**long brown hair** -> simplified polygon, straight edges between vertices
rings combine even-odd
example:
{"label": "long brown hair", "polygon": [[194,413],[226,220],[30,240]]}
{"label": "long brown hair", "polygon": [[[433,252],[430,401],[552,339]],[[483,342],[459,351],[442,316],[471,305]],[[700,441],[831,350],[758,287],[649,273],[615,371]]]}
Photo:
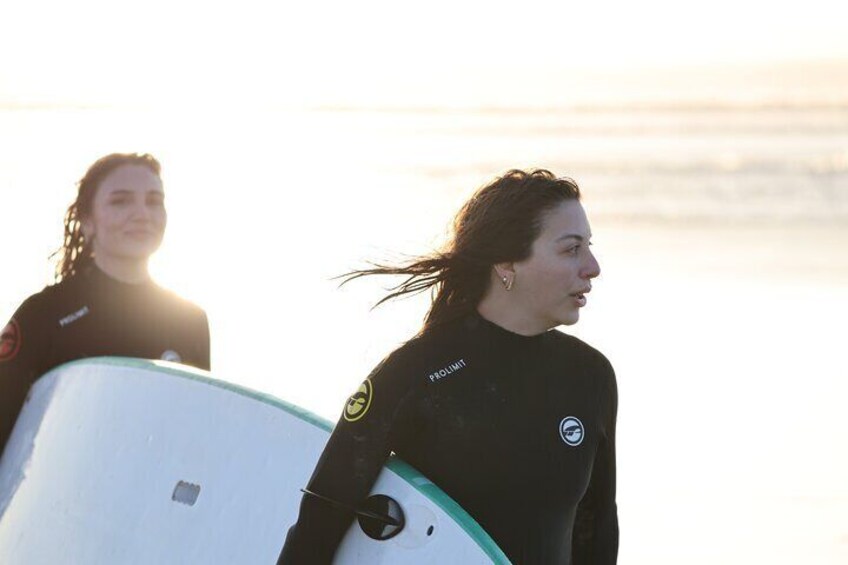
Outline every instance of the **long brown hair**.
{"label": "long brown hair", "polygon": [[50,258],[56,257],[55,282],[59,282],[79,271],[82,266],[92,260],[92,244],[86,241],[81,228],[82,222],[92,211],[93,201],[100,184],[111,172],[123,165],[140,165],[146,167],[158,176],[162,173],[160,164],[152,155],[133,153],[114,153],[101,158],[91,165],[83,177],[78,183],[77,199],[68,207],[64,217],[64,243]]}
{"label": "long brown hair", "polygon": [[431,305],[424,322],[421,333],[474,311],[488,289],[491,270],[496,263],[522,261],[530,256],[533,243],[540,234],[544,214],[562,202],[580,199],[579,186],[570,178],[558,178],[548,170],[540,169],[528,171],[513,169],[478,190],[462,207],[455,218],[452,237],[443,251],[419,257],[406,264],[400,265],[373,264],[372,268],[353,271],[342,276],[343,284],[360,277],[374,275],[405,275],[406,279],[389,291],[375,306],[394,298],[417,293],[430,289],[432,293]]}

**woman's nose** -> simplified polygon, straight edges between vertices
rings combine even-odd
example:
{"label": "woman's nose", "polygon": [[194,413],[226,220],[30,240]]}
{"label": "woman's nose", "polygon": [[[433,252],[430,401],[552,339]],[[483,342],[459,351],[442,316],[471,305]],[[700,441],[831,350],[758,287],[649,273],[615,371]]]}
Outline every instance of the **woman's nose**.
{"label": "woman's nose", "polygon": [[588,260],[581,273],[584,278],[589,278],[589,279],[598,277],[600,274],[600,266],[594,254],[590,251],[588,255]]}
{"label": "woman's nose", "polygon": [[149,219],[151,216],[151,212],[150,208],[143,199],[134,201],[133,206],[133,218],[144,219]]}

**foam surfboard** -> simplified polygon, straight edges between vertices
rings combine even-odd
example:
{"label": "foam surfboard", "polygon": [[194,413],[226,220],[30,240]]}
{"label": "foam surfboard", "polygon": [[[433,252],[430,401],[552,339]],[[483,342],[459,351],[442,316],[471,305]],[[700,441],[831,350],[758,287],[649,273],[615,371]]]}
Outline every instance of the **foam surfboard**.
{"label": "foam surfboard", "polygon": [[[0,563],[275,563],[289,527],[295,522],[302,492],[333,427],[329,422],[282,400],[212,378],[208,373],[169,363],[116,358],[98,358],[72,362],[52,370],[35,383],[0,462]],[[403,511],[406,526],[390,540],[372,540],[355,520],[337,552],[336,563],[509,563],[497,545],[460,506],[413,468],[393,456],[382,471],[372,491],[394,499]]]}

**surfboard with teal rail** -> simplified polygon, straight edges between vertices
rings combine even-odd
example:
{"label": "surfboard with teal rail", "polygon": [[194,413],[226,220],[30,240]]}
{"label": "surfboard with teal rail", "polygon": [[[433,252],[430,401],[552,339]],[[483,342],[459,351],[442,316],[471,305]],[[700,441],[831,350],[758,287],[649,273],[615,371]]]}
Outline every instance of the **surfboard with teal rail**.
{"label": "surfboard with teal rail", "polygon": [[[227,563],[275,563],[288,529],[296,519],[302,492],[331,432],[332,423],[282,400],[213,378],[209,373],[169,363],[116,358],[78,360],[54,369],[35,382],[0,463],[0,563]],[[372,494],[384,494],[400,504],[406,525],[389,540],[371,539],[354,520],[336,555],[336,563],[429,563],[509,563],[497,545],[459,505],[417,471],[397,458],[391,458],[376,481]]]}

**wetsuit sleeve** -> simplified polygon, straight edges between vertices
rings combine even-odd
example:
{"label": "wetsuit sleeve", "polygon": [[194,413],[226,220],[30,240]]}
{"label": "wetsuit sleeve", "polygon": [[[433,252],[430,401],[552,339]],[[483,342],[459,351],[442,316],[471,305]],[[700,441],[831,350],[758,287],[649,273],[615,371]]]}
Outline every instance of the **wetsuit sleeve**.
{"label": "wetsuit sleeve", "polygon": [[604,426],[604,432],[598,447],[588,488],[577,509],[573,538],[573,565],[602,565],[615,564],[617,560],[619,537],[616,497],[616,467],[615,438],[618,396],[614,371],[608,361],[604,358],[602,367],[605,386],[602,392],[601,415]]}
{"label": "wetsuit sleeve", "polygon": [[399,370],[390,360],[377,368],[349,399],[306,488],[324,499],[308,495],[303,497],[297,522],[289,531],[277,564],[329,564],[354,517],[353,509],[365,500],[391,451],[392,440],[398,433],[396,417],[409,396],[402,388],[403,379],[395,372]]}
{"label": "wetsuit sleeve", "polygon": [[199,342],[199,364],[198,368],[206,370],[211,370],[210,337],[210,333],[207,315],[203,310],[199,317],[197,333]]}
{"label": "wetsuit sleeve", "polygon": [[48,355],[49,347],[50,331],[40,319],[36,301],[31,298],[25,301],[2,330],[0,341],[0,453],[4,449],[32,383],[42,374],[46,365],[45,361]]}

